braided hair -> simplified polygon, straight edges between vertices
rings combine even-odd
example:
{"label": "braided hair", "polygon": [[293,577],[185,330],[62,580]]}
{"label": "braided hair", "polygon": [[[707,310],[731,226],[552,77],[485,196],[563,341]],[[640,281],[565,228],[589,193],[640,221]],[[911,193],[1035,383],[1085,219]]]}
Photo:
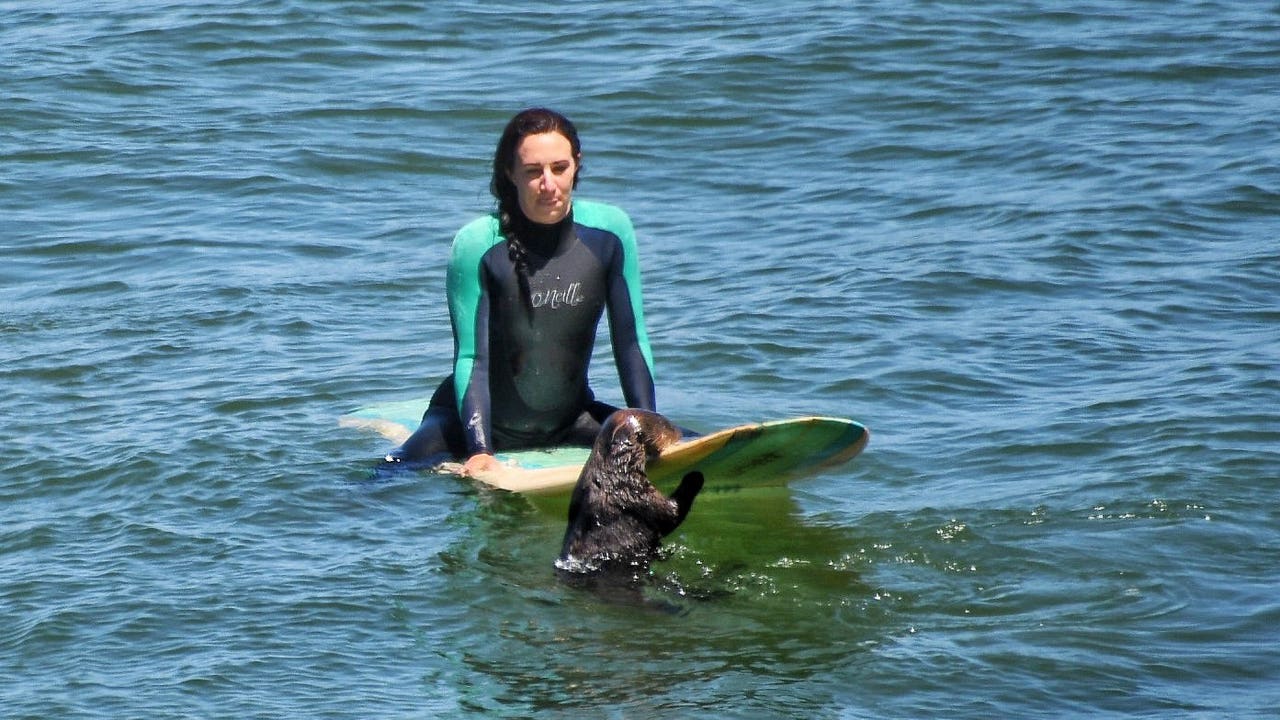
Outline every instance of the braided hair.
{"label": "braided hair", "polygon": [[[509,257],[517,273],[517,277],[527,305],[530,301],[528,252],[525,241],[529,236],[531,223],[520,208],[518,191],[510,176],[520,142],[529,135],[557,132],[568,139],[574,158],[580,157],[580,143],[576,127],[568,118],[550,109],[535,106],[517,113],[507,124],[501,136],[494,154],[490,190],[497,202],[497,215],[500,233],[506,240]],[[581,164],[578,160],[573,183],[576,188],[581,172]]]}

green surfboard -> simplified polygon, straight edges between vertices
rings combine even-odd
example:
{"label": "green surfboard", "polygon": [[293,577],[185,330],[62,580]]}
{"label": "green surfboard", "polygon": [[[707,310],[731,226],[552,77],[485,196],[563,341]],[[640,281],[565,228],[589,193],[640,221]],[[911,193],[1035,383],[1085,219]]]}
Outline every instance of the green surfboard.
{"label": "green surfboard", "polygon": [[[751,487],[776,486],[850,462],[866,445],[870,435],[864,426],[849,419],[810,416],[739,425],[676,443],[649,462],[647,470],[651,481],[664,492],[671,492],[686,472],[701,471],[705,479],[703,493],[729,492]],[[591,450],[583,446],[497,454],[502,467],[478,475],[474,478],[495,488],[534,495],[569,495]],[[339,425],[375,431],[395,443],[402,442],[418,424],[428,401],[417,399],[371,406],[342,416]],[[461,465],[448,462],[439,468],[443,472],[457,472]]]}

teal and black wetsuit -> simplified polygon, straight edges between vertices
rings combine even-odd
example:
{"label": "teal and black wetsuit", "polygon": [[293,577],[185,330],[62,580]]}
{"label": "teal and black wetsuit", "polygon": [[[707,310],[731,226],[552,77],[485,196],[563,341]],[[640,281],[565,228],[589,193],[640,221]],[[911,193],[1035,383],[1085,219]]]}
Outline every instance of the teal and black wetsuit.
{"label": "teal and black wetsuit", "polygon": [[453,374],[440,385],[418,431],[392,455],[393,459],[419,461],[445,452],[457,458],[500,450],[563,444],[590,444],[601,423],[615,408],[596,401],[588,383],[588,371],[600,318],[608,310],[614,356],[627,406],[655,410],[652,356],[643,320],[637,251],[633,227],[624,211],[606,204],[574,200],[571,213],[557,226],[534,226],[521,235],[527,251],[527,285],[521,282],[495,215],[469,222],[455,237],[447,277],[447,289],[455,346]]}

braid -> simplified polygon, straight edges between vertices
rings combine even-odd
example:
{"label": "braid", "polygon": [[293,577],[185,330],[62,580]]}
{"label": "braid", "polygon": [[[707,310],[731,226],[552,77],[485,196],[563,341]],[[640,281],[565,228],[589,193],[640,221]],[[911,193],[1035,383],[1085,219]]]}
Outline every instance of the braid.
{"label": "braid", "polygon": [[531,292],[529,282],[529,268],[528,251],[519,235],[517,228],[518,222],[509,209],[500,205],[498,212],[500,234],[507,239],[508,256],[514,267],[521,290],[526,309],[532,309]]}

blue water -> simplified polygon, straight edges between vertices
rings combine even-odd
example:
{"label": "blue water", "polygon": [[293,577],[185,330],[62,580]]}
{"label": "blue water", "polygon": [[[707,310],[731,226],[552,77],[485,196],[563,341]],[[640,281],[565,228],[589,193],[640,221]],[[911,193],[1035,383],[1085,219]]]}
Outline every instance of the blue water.
{"label": "blue water", "polygon": [[[0,715],[7,718],[831,717],[1274,717],[1280,709],[1280,12],[1275,2],[827,2],[634,4],[582,0],[557,5],[285,1],[0,3],[0,309]],[[650,606],[619,605],[557,583],[552,567],[564,521],[518,498],[426,472],[369,480],[386,440],[336,426],[342,412],[433,390],[451,357],[442,268],[454,230],[488,208],[486,164],[504,120],[526,104],[551,104],[575,118],[585,138],[581,195],[622,205],[638,227],[660,410],[695,429],[806,413],[853,417],[872,428],[871,446],[851,465],[771,491],[700,503],[654,567]],[[592,371],[603,399],[620,399],[605,344]]]}

